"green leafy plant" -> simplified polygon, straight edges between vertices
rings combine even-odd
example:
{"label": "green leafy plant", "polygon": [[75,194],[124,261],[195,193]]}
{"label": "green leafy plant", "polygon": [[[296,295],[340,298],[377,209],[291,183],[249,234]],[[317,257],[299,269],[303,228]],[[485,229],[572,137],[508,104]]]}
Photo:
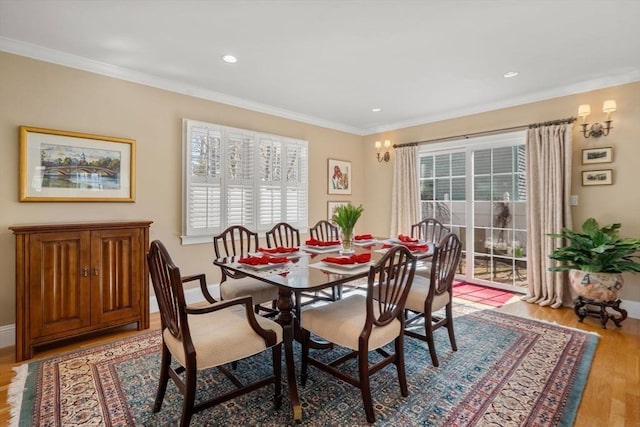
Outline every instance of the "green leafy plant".
{"label": "green leafy plant", "polygon": [[630,238],[620,238],[618,234],[621,224],[617,223],[601,227],[594,218],[589,218],[582,224],[582,233],[576,232],[564,227],[561,234],[549,234],[549,236],[566,239],[569,245],[554,250],[548,258],[565,263],[559,266],[549,267],[549,271],[563,271],[571,269],[575,269],[593,273],[600,272],[609,273],[640,272],[640,266],[638,252],[640,248],[640,239]]}
{"label": "green leafy plant", "polygon": [[345,232],[353,231],[355,225],[365,209],[361,205],[357,207],[349,203],[348,204],[339,206],[335,209],[332,221]]}

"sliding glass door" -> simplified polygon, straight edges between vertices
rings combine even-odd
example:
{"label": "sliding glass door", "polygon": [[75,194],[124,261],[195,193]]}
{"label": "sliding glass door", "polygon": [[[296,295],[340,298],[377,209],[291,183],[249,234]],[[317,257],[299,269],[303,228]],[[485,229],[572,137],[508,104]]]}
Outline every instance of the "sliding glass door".
{"label": "sliding glass door", "polygon": [[450,143],[424,146],[420,151],[421,218],[433,217],[442,222],[460,237],[463,243],[463,254],[459,274],[467,280],[508,289],[526,289],[526,182],[524,132],[494,136],[470,139]]}

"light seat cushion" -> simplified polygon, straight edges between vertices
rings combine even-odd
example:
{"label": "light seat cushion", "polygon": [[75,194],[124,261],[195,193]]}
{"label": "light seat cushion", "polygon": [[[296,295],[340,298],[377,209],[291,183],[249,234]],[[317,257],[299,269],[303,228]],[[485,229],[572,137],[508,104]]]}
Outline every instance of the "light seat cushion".
{"label": "light seat cushion", "polygon": [[[366,297],[362,295],[353,295],[346,298],[321,306],[311,308],[302,312],[301,317],[301,327],[328,341],[353,350],[358,350],[358,339],[364,327],[366,320]],[[389,325],[383,327],[373,326],[368,347],[369,351],[379,348],[392,341],[401,334],[401,322],[395,318]],[[374,302],[374,312],[377,317],[380,312]]]}
{"label": "light seat cushion", "polygon": [[245,277],[238,279],[228,279],[220,284],[220,292],[222,300],[227,300],[242,296],[251,296],[254,304],[260,304],[273,301],[278,295],[278,288],[275,286],[250,277]]}
{"label": "light seat cushion", "polygon": [[[404,308],[417,312],[423,313],[426,299],[429,291],[430,284],[430,280],[422,276],[415,275],[407,300]],[[440,295],[435,295],[431,312],[436,311],[446,306],[450,300],[450,295],[448,291]]]}
{"label": "light seat cushion", "polygon": [[[231,362],[259,353],[267,348],[264,339],[257,334],[249,324],[244,306],[238,305],[221,310],[199,315],[189,314],[188,318],[190,333],[196,351],[197,369],[201,370]],[[184,366],[186,359],[182,342],[165,329],[163,333],[164,342],[174,357]],[[275,322],[260,316],[255,316],[262,329],[270,329],[276,332],[278,344],[282,341],[282,327]]]}

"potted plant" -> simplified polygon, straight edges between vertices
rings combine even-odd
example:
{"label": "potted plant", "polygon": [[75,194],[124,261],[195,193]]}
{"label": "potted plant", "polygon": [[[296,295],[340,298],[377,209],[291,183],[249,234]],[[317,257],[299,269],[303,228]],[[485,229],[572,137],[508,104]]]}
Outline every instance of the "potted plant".
{"label": "potted plant", "polygon": [[619,237],[619,230],[622,225],[618,223],[600,227],[595,218],[589,218],[582,224],[582,233],[563,228],[562,234],[550,234],[550,236],[565,239],[569,245],[555,249],[549,257],[564,264],[548,268],[552,271],[569,271],[570,284],[577,294],[585,298],[597,301],[611,301],[616,300],[619,292],[623,285],[622,272],[640,272],[640,266],[638,252],[640,248],[640,239]]}
{"label": "potted plant", "polygon": [[345,254],[354,253],[353,244],[353,231],[356,223],[362,214],[364,209],[361,205],[357,207],[349,203],[348,204],[339,206],[335,209],[332,221],[339,227],[340,231],[342,246],[341,253]]}

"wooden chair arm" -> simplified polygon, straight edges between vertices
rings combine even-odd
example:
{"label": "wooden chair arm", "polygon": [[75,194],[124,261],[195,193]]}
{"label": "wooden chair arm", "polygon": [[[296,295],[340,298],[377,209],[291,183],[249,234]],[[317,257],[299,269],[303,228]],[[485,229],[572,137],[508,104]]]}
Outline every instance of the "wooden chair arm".
{"label": "wooden chair arm", "polygon": [[181,279],[183,284],[185,283],[198,280],[200,285],[201,292],[207,301],[212,304],[218,302],[210,293],[207,286],[206,279],[206,274],[194,274],[196,275],[183,276]]}

